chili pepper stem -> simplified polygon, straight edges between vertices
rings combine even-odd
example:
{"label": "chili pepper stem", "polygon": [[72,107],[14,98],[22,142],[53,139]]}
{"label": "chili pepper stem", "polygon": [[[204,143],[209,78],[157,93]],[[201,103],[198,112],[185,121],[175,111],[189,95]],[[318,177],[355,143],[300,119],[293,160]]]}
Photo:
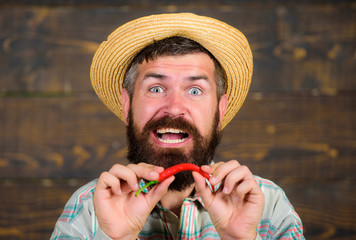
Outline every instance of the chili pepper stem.
{"label": "chili pepper stem", "polygon": [[151,181],[146,184],[142,187],[136,192],[135,197],[137,197],[139,193],[145,189],[146,188],[150,186],[158,183],[160,181],[156,180],[155,181]]}

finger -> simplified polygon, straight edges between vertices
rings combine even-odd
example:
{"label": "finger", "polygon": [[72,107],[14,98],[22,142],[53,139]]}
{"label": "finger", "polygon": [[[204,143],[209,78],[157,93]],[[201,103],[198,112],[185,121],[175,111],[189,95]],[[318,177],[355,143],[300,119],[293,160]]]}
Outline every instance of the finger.
{"label": "finger", "polygon": [[242,200],[245,199],[245,196],[249,196],[250,199],[248,200],[252,200],[255,198],[251,195],[260,195],[262,192],[255,180],[252,178],[245,180],[239,184],[237,186],[235,189],[235,194],[237,195],[238,199]]}
{"label": "finger", "polygon": [[219,165],[223,164],[223,162],[218,162],[220,163],[216,163],[212,165],[202,165],[201,168],[203,171],[211,175],[213,174],[215,170]]}
{"label": "finger", "polygon": [[146,199],[149,207],[151,209],[153,209],[156,205],[163,197],[167,192],[168,190],[169,185],[174,181],[175,177],[173,176],[171,176],[158,184],[151,189],[146,195]]}
{"label": "finger", "polygon": [[103,172],[100,176],[97,183],[96,188],[97,191],[107,190],[108,188],[112,188],[111,189],[114,194],[121,194],[122,192],[120,187],[120,183],[119,179],[108,172]]}
{"label": "finger", "polygon": [[227,175],[225,179],[224,184],[223,192],[226,194],[230,194],[235,186],[240,184],[244,181],[250,180],[253,179],[253,176],[249,169],[245,166],[241,166],[237,168],[236,168]]}
{"label": "finger", "polygon": [[193,176],[194,179],[196,184],[195,187],[197,194],[202,197],[203,201],[206,202],[210,202],[211,197],[213,193],[212,192],[209,187],[206,183],[206,182],[205,178],[201,176],[201,175],[196,172],[192,172]]}
{"label": "finger", "polygon": [[164,168],[163,167],[150,164],[144,163],[140,163],[136,165],[145,167],[150,168],[154,171],[156,171],[160,173],[164,171]]}
{"label": "finger", "polygon": [[205,172],[210,175],[212,175],[214,171],[212,167],[209,165],[202,165],[201,168],[201,170]]}
{"label": "finger", "polygon": [[212,177],[210,179],[210,183],[213,185],[215,185],[219,183],[232,171],[237,168],[241,166],[236,160],[230,160],[232,161],[225,162],[221,162],[218,164],[211,166],[214,168],[214,172]]}
{"label": "finger", "polygon": [[134,171],[128,167],[123,165],[117,164],[116,163],[108,172],[120,180],[125,181],[131,189],[136,190],[140,189],[139,188],[137,177]]}
{"label": "finger", "polygon": [[161,167],[143,163],[139,163],[141,164],[129,164],[128,167],[129,168],[135,173],[137,177],[145,179],[150,181],[155,180],[157,180],[159,176],[159,173],[163,171],[164,169]]}

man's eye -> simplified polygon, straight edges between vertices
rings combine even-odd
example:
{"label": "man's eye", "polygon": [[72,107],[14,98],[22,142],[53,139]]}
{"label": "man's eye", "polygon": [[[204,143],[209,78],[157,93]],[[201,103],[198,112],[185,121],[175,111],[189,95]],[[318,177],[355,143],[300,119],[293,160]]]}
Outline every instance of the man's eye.
{"label": "man's eye", "polygon": [[203,92],[199,89],[197,88],[193,88],[189,89],[188,93],[192,95],[199,95]]}
{"label": "man's eye", "polygon": [[156,86],[151,88],[150,87],[149,91],[155,93],[162,93],[163,91],[162,87]]}

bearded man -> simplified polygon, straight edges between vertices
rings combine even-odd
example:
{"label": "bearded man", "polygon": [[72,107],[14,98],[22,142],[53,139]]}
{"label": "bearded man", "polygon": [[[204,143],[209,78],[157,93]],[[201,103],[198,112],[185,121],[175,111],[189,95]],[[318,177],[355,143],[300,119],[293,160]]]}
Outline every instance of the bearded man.
{"label": "bearded man", "polygon": [[[252,75],[252,55],[248,42],[240,31],[218,20],[188,13],[155,15],[141,18],[130,22],[116,29],[99,48],[94,57],[91,69],[91,78],[94,89],[103,102],[127,125],[128,153],[129,165],[116,164],[107,172],[102,173],[98,179],[82,187],[70,199],[57,223],[51,239],[269,239],[304,239],[301,221],[281,189],[270,181],[254,176],[247,166],[241,166],[237,160],[213,163],[213,157],[221,136],[221,131],[241,107],[248,91]],[[154,182],[165,169],[181,163],[192,163],[199,166],[202,171],[210,176],[209,180],[196,172],[184,171],[165,179],[144,193],[135,194],[146,180]]]}

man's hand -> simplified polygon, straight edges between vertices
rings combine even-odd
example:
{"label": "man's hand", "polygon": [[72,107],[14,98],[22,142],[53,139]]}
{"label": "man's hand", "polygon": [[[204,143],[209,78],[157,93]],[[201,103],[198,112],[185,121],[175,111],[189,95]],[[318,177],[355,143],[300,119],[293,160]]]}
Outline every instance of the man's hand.
{"label": "man's hand", "polygon": [[94,206],[100,227],[111,239],[135,239],[143,227],[150,213],[154,207],[167,191],[170,184],[174,179],[174,177],[169,178],[153,188],[146,194],[140,194],[135,198],[135,194],[138,189],[138,181],[143,178],[149,180],[157,180],[160,172],[164,170],[163,168],[142,163],[138,164],[130,164],[126,166],[117,164],[115,165],[107,172],[102,173],[98,180],[94,196]]}
{"label": "man's hand", "polygon": [[202,166],[202,169],[206,172],[213,175],[210,179],[211,185],[222,184],[217,192],[212,192],[207,185],[204,178],[198,174],[192,173],[196,182],[196,188],[197,192],[201,197],[214,225],[222,239],[255,239],[256,235],[256,230],[263,212],[264,202],[264,194],[256,182],[251,172],[246,166],[241,166],[235,159],[228,162],[220,162],[210,166]]}

